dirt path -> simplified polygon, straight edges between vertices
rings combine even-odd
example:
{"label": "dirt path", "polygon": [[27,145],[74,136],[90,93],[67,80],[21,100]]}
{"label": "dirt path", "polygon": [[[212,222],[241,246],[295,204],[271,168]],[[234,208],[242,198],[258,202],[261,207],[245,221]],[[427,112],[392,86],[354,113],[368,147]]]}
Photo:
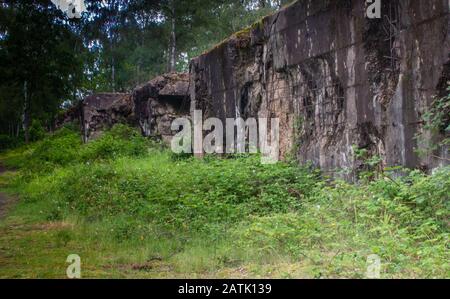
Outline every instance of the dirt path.
{"label": "dirt path", "polygon": [[[4,218],[5,217],[7,212],[14,201],[14,198],[13,198],[5,193],[1,192],[1,185],[0,188],[0,220]],[[8,170],[4,167],[4,166],[0,164],[0,176]]]}

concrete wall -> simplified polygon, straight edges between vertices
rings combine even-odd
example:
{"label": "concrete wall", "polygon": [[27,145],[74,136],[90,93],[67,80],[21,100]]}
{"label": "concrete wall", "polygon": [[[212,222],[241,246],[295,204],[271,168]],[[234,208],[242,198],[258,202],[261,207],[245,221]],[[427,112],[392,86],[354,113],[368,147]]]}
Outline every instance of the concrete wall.
{"label": "concrete wall", "polygon": [[[430,156],[419,158],[414,149],[421,146],[413,137],[422,130],[421,115],[430,107],[434,95],[442,95],[450,78],[450,65],[449,0],[414,0],[382,1],[382,19],[372,19],[365,18],[366,3],[362,0],[301,0],[245,30],[236,34],[209,52],[193,60],[190,67],[190,85],[191,109],[202,109],[206,117],[279,117],[281,129],[281,155],[285,157],[293,152],[301,164],[310,161],[326,171],[349,168],[353,172],[361,168],[361,161],[355,159],[352,146],[356,145],[382,157],[384,166],[394,166],[421,167],[431,169],[446,162]],[[439,149],[436,154],[448,159],[448,149]],[[432,136],[436,141],[444,136]]]}

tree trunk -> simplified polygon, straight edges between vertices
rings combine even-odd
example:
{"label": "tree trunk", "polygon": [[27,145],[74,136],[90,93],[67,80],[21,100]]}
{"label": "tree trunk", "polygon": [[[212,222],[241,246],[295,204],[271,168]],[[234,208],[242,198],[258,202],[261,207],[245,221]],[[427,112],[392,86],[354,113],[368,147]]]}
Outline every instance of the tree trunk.
{"label": "tree trunk", "polygon": [[29,143],[30,139],[29,131],[30,125],[30,97],[28,87],[28,83],[26,80],[24,83],[24,99],[23,118],[23,127],[25,135],[25,143]]}
{"label": "tree trunk", "polygon": [[170,15],[171,19],[171,31],[169,43],[169,48],[168,55],[169,53],[168,62],[168,72],[175,72],[176,70],[176,25],[175,4],[175,0],[171,0],[170,5],[171,5],[170,9],[171,9]]}
{"label": "tree trunk", "polygon": [[115,84],[115,63],[114,56],[112,56],[112,68],[111,73],[112,71],[111,75],[112,85],[112,92],[115,92],[116,91]]}

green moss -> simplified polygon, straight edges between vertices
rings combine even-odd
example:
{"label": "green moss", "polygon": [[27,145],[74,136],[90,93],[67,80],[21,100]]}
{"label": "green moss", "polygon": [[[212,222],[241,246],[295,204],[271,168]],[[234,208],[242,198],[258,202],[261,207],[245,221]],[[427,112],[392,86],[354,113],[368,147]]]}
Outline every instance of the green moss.
{"label": "green moss", "polygon": [[223,46],[231,40],[234,39],[239,39],[241,40],[250,38],[251,32],[255,30],[260,30],[264,29],[264,20],[271,16],[271,14],[261,18],[249,26],[244,28],[240,31],[236,32],[229,37],[220,42],[210,49],[202,53],[202,55],[205,55]]}

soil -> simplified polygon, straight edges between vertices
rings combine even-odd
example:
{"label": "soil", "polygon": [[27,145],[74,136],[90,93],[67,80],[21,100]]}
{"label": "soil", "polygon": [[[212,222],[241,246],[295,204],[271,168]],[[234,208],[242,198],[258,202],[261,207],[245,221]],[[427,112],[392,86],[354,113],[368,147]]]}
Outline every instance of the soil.
{"label": "soil", "polygon": [[[7,194],[2,192],[0,192],[0,220],[4,218],[12,204],[15,200],[14,198]],[[1,175],[8,170],[4,167],[4,166],[0,164],[0,175]]]}

